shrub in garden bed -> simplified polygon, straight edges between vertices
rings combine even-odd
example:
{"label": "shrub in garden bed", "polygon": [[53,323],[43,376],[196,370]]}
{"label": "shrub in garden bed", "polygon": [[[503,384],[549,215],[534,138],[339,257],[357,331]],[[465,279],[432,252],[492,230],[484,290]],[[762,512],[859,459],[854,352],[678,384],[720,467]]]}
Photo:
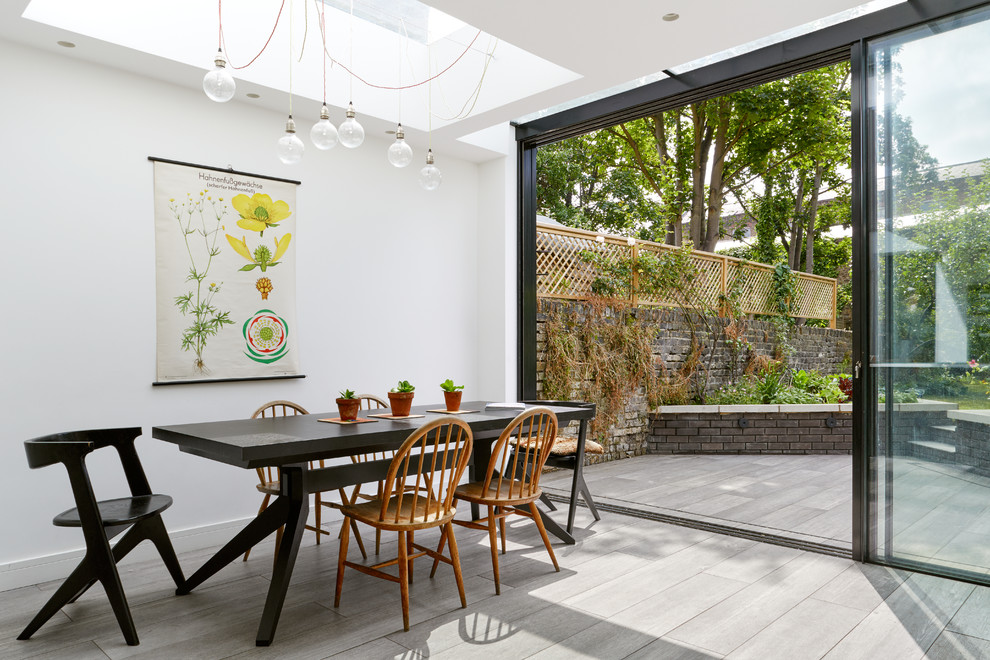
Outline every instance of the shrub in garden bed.
{"label": "shrub in garden bed", "polygon": [[815,370],[788,370],[779,362],[772,362],[758,374],[744,376],[737,383],[720,388],[707,396],[707,403],[717,405],[790,404],[844,403],[849,400],[841,381],[846,375],[824,375]]}

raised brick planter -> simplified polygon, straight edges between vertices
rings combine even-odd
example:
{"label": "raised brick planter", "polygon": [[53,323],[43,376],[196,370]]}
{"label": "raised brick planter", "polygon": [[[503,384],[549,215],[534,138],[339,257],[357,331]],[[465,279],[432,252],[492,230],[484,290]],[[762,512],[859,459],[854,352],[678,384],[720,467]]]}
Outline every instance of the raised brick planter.
{"label": "raised brick planter", "polygon": [[736,454],[850,454],[852,449],[851,404],[822,404],[818,405],[775,405],[665,406],[650,416],[651,432],[648,438],[648,454],[696,454],[703,453]]}

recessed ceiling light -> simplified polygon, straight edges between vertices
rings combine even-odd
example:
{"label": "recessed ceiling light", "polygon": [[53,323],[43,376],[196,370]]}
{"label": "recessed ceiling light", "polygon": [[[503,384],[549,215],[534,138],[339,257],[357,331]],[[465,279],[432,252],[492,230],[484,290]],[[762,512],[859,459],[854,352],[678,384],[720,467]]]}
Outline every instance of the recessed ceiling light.
{"label": "recessed ceiling light", "polygon": [[256,93],[248,93],[245,95],[249,98],[254,99],[260,98],[260,95]]}
{"label": "recessed ceiling light", "polygon": [[57,41],[57,45],[67,48],[73,48],[77,45],[72,42],[66,41]]}
{"label": "recessed ceiling light", "polygon": [[662,16],[662,21],[670,22],[675,21],[679,19],[679,14],[675,13],[668,13]]}

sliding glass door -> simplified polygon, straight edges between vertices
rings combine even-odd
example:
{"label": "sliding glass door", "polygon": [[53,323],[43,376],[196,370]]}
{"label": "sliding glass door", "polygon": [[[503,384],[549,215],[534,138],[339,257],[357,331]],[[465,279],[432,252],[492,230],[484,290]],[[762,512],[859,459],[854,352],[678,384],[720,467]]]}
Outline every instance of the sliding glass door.
{"label": "sliding glass door", "polygon": [[868,552],[875,560],[983,581],[990,577],[990,252],[990,9],[979,9],[867,42],[867,87],[864,126],[867,132],[866,232],[870,250],[868,304],[860,308],[869,315],[869,347],[861,368],[865,370],[865,439],[868,445]]}

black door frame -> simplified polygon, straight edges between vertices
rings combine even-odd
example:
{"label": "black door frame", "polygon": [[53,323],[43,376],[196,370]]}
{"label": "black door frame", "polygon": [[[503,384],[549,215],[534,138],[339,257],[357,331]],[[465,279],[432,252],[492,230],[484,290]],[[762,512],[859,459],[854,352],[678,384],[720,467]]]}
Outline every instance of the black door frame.
{"label": "black door frame", "polygon": [[517,260],[518,274],[517,387],[520,400],[536,399],[537,342],[536,209],[536,148],[619,123],[778,79],[845,60],[852,62],[852,141],[853,315],[852,360],[854,370],[853,463],[853,559],[868,561],[869,487],[867,432],[876,424],[876,410],[865,405],[870,377],[862,366],[868,363],[869,338],[874,327],[869,304],[869,247],[866,226],[869,216],[862,205],[872,203],[865,194],[865,172],[871,146],[864,138],[866,99],[865,41],[967,10],[990,4],[987,0],[909,0],[904,3],[856,18],[824,29],[532,121],[516,125],[518,177]]}

